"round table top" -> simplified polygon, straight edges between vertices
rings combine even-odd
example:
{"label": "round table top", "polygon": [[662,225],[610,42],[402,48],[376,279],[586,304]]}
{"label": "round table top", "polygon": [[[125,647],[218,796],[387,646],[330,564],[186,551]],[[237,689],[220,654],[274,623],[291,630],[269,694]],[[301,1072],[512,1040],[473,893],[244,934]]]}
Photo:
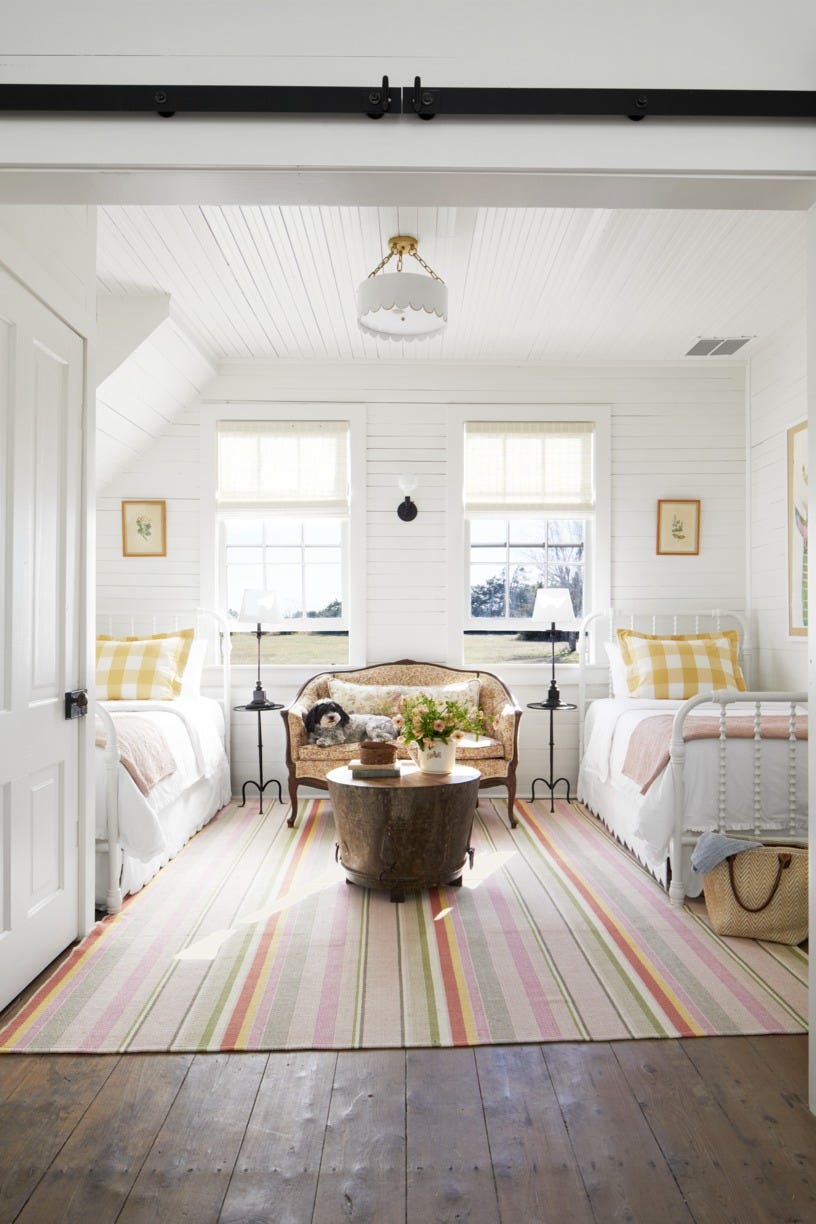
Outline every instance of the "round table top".
{"label": "round table top", "polygon": [[340,766],[328,772],[326,776],[328,782],[343,786],[406,788],[439,787],[471,782],[481,777],[480,770],[464,765],[455,765],[452,774],[439,774],[422,772],[413,762],[403,761],[400,764],[400,777],[388,777],[354,778],[348,766]]}
{"label": "round table top", "polygon": [[562,702],[557,705],[552,705],[545,702],[534,702],[528,703],[527,708],[530,709],[544,711],[552,710],[556,711],[561,710],[574,710],[578,708],[576,704],[572,703],[564,703]]}
{"label": "round table top", "polygon": [[233,707],[233,711],[257,711],[264,712],[284,709],[283,703],[270,702],[260,703],[255,703],[251,702]]}

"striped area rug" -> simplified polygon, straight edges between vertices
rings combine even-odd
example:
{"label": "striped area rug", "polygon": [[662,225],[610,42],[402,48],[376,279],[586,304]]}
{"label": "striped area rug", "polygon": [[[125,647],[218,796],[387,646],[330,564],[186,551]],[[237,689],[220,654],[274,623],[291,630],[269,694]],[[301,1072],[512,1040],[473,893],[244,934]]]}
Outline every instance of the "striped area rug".
{"label": "striped area rug", "polygon": [[508,831],[505,804],[481,798],[473,838],[477,856],[462,888],[436,888],[393,905],[386,894],[347,885],[334,859],[335,832],[328,799],[302,803],[297,830],[288,830],[282,804],[260,819],[257,808],[230,805],[118,915],[101,921],[21,1011],[0,1031],[0,1049],[7,1051],[218,1051],[440,1046],[804,1031],[807,1012],[807,957],[801,949],[717,937],[708,927],[702,902],[674,909],[661,889],[578,805],[559,802],[553,816],[547,802],[519,803],[520,827]]}

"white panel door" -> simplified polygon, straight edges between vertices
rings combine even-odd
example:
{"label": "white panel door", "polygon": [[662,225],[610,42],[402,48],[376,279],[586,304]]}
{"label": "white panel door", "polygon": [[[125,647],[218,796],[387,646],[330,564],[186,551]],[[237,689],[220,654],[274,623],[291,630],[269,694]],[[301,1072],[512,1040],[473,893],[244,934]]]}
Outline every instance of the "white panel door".
{"label": "white panel door", "polygon": [[0,268],[0,690],[0,1008],[6,1004],[78,935],[78,833],[80,720],[65,721],[64,693],[80,687],[81,505],[84,341]]}

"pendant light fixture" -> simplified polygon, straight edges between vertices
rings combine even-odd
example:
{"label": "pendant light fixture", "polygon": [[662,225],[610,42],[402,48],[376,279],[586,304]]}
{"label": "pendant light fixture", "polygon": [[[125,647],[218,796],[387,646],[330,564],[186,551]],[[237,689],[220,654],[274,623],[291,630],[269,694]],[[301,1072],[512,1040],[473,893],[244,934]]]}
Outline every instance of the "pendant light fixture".
{"label": "pendant light fixture", "polygon": [[[447,323],[447,286],[418,254],[416,237],[397,235],[389,239],[389,252],[357,289],[357,313],[360,330],[374,338],[407,341],[421,340],[439,334]],[[427,274],[402,271],[404,255],[412,256]],[[395,255],[397,256],[396,272],[379,275]]]}

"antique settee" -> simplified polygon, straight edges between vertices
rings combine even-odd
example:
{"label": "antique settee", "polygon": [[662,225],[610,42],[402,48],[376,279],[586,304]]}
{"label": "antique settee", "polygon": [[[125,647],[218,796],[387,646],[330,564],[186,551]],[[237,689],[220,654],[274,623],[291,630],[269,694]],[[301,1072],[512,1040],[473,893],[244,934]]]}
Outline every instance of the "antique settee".
{"label": "antique settee", "polygon": [[[291,812],[288,823],[293,825],[297,815],[297,794],[300,783],[327,790],[326,774],[359,755],[359,744],[340,744],[324,748],[308,742],[303,717],[316,701],[335,700],[350,712],[396,713],[395,698],[403,688],[443,690],[458,698],[477,703],[484,715],[487,734],[457,747],[457,761],[468,764],[481,771],[480,787],[506,786],[508,801],[508,816],[512,828],[516,825],[514,810],[518,753],[518,726],[522,711],[503,682],[489,671],[457,669],[413,660],[402,660],[349,671],[324,672],[313,677],[304,684],[290,705],[281,711],[286,732],[286,759]],[[409,757],[406,747],[400,743],[398,751],[400,757]],[[361,694],[361,686],[371,686]]]}

